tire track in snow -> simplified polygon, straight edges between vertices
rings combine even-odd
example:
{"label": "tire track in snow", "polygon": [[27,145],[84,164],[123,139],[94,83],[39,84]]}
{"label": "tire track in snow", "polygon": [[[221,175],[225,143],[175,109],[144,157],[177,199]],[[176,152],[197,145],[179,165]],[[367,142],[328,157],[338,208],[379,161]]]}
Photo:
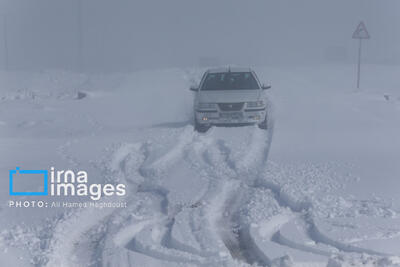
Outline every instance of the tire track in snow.
{"label": "tire track in snow", "polygon": [[336,248],[340,251],[344,252],[353,253],[366,254],[378,256],[391,256],[391,255],[383,253],[382,253],[372,250],[359,247],[344,243],[334,240],[321,232],[316,225],[315,222],[311,216],[308,216],[306,220],[307,222],[308,220],[308,234],[311,239],[315,242],[318,243],[322,243]]}
{"label": "tire track in snow", "polygon": [[[221,247],[225,247],[223,243],[218,237],[218,232],[215,231],[220,209],[222,208],[223,202],[228,191],[229,184],[223,178],[227,169],[224,169],[219,166],[214,165],[214,152],[218,151],[215,147],[215,141],[213,137],[213,128],[205,135],[199,135],[193,143],[191,148],[186,153],[185,161],[202,177],[207,181],[207,187],[199,199],[193,204],[189,210],[189,226],[194,237],[201,250],[208,255],[217,259],[229,254],[222,251],[213,251],[213,249],[220,250]],[[207,168],[217,168],[219,176],[211,177]]]}
{"label": "tire track in snow", "polygon": [[[175,217],[184,207],[175,207],[171,209],[168,198],[168,191],[159,186],[142,184],[138,189],[137,193],[147,193],[158,197],[160,202],[160,210],[163,216],[163,217],[158,220],[154,221],[152,225],[161,225],[164,229],[162,237],[159,245],[168,250],[173,250],[202,257],[209,256],[196,249],[177,240],[172,236],[172,232],[175,222]],[[127,243],[125,247],[130,250],[142,253],[143,254],[165,260],[181,262],[194,262],[201,263],[198,261],[183,257],[175,257],[167,254],[163,255],[163,254],[154,250],[144,250],[145,245],[144,245],[133,236],[132,239]]]}
{"label": "tire track in snow", "polygon": [[[273,129],[272,125],[265,135],[265,131],[257,129],[253,130],[251,141],[245,154],[235,160],[231,159],[229,153],[226,160],[230,162],[234,161],[236,163],[230,165],[234,167],[235,175],[237,179],[242,179],[242,185],[238,190],[231,192],[231,196],[227,200],[224,210],[224,214],[230,214],[222,219],[222,225],[228,225],[231,229],[226,229],[221,233],[225,244],[231,252],[232,256],[252,265],[255,264],[261,266],[271,266],[272,261],[257,245],[250,232],[250,225],[245,220],[247,214],[242,214],[241,208],[245,206],[249,201],[251,197],[251,189],[248,185],[254,175],[257,175],[262,166],[266,163],[272,142]],[[231,232],[226,236],[225,234]]]}
{"label": "tire track in snow", "polygon": [[192,143],[194,138],[196,134],[191,126],[187,126],[183,128],[183,132],[179,135],[177,143],[166,153],[149,164],[145,164],[139,168],[140,173],[143,177],[154,178],[160,176],[174,164],[178,162],[182,157],[187,146]]}
{"label": "tire track in snow", "polygon": [[[115,152],[109,165],[109,170],[106,170],[105,176],[115,176],[127,184],[128,191],[132,196],[136,193],[141,193],[153,195],[160,200],[160,211],[164,218],[153,220],[153,224],[156,222],[166,227],[165,233],[160,245],[170,249],[181,250],[188,253],[201,254],[201,253],[176,241],[170,236],[172,227],[174,223],[174,214],[168,214],[168,191],[154,183],[146,182],[144,178],[153,178],[155,173],[164,172],[173,162],[178,160],[183,148],[190,142],[190,138],[186,138],[188,134],[193,132],[186,129],[179,137],[180,142],[169,152],[150,166],[145,165],[149,153],[147,144],[129,144],[122,146]],[[113,224],[113,220],[120,215],[118,211],[94,209],[86,209],[78,212],[57,225],[55,232],[55,236],[52,241],[50,256],[47,266],[53,266],[57,264],[61,266],[76,266],[78,261],[84,266],[101,266],[103,260],[101,254],[105,253],[103,244],[109,233],[109,227]],[[178,262],[197,262],[181,256],[176,257],[141,248],[139,244],[136,250],[145,254],[162,259],[172,259]],[[92,241],[98,245],[90,249],[81,239],[82,236],[87,235],[96,228],[105,228],[104,232],[94,240],[92,235]],[[79,250],[91,251],[92,256],[89,256],[84,259],[79,254]],[[133,204],[137,199],[130,197],[128,193],[125,199],[129,204]],[[79,228],[73,226],[79,222],[84,222],[79,224]],[[64,242],[72,245],[66,245],[62,243]],[[113,201],[109,197],[107,201]],[[132,244],[136,240],[130,240]],[[146,173],[147,177],[142,176]]]}
{"label": "tire track in snow", "polygon": [[[183,209],[189,207],[171,207],[168,198],[168,191],[164,188],[156,184],[154,180],[160,175],[164,173],[183,157],[185,153],[186,148],[192,141],[195,135],[191,127],[186,127],[183,132],[178,138],[178,143],[166,153],[149,164],[145,162],[149,157],[149,152],[147,149],[147,159],[144,160],[142,165],[138,169],[138,173],[143,177],[145,182],[138,185],[136,193],[150,195],[158,199],[160,213],[154,220],[148,220],[144,223],[139,222],[140,228],[136,227],[137,222],[129,226],[123,226],[123,229],[116,233],[116,242],[131,251],[149,256],[156,259],[181,263],[189,263],[199,265],[207,265],[211,255],[198,250],[188,245],[184,244],[173,238],[172,231],[175,221],[175,216]],[[146,244],[136,237],[140,232],[146,229],[146,227],[161,228],[162,236],[157,244]],[[120,238],[122,236],[130,233],[129,237]],[[106,263],[111,264],[108,258]],[[124,259],[129,260],[125,255]]]}
{"label": "tire track in snow", "polygon": [[[168,192],[167,190],[142,176],[140,168],[144,165],[147,159],[147,155],[149,154],[147,145],[142,145],[143,160],[132,172],[128,166],[130,161],[129,152],[127,156],[121,155],[115,158],[112,165],[125,175],[127,180],[131,182],[130,187],[136,180],[136,184],[133,187],[130,192],[133,197],[128,201],[128,209],[115,213],[104,222],[108,229],[104,236],[106,246],[101,250],[102,258],[101,262],[97,262],[98,265],[115,266],[130,264],[131,259],[129,251],[140,253],[157,259],[180,262],[197,262],[194,260],[190,260],[184,255],[177,255],[161,252],[156,249],[151,249],[152,245],[146,245],[136,240],[135,236],[147,227],[159,225],[168,227],[169,222],[173,221],[168,216]],[[122,223],[131,217],[135,212],[135,208],[129,208],[130,206],[134,206],[139,199],[135,197],[139,194],[146,196],[151,196],[159,201],[159,214],[155,214],[152,219],[138,220],[127,225]],[[169,244],[168,231],[166,231],[159,245],[170,249],[174,249]],[[136,178],[132,179],[133,174]]]}
{"label": "tire track in snow", "polygon": [[[335,241],[321,233],[315,224],[311,214],[312,207],[312,203],[307,201],[296,201],[289,195],[283,192],[281,186],[275,184],[264,180],[260,177],[261,169],[255,167],[264,165],[267,159],[272,139],[272,132],[270,133],[267,147],[263,158],[259,143],[262,139],[257,133],[253,135],[249,149],[250,153],[242,157],[243,161],[233,160],[231,157],[231,150],[223,140],[216,140],[216,147],[218,147],[220,158],[206,159],[205,161],[209,164],[216,161],[219,169],[208,174],[215,177],[224,176],[234,179],[245,176],[253,176],[254,180],[248,178],[245,184],[250,187],[267,189],[273,192],[274,197],[281,207],[288,208],[293,212],[301,215],[307,225],[307,235],[316,243],[322,243],[343,252],[359,253],[384,256],[386,255],[372,250],[361,248]],[[231,196],[227,197],[225,206],[223,209],[228,216],[222,217],[221,224],[226,227],[219,232],[221,237],[233,257],[251,264],[256,264],[264,266],[270,266],[272,261],[259,249],[251,236],[249,225],[245,225],[238,211],[246,202],[245,198],[238,200],[240,194],[243,194],[243,189],[231,192]],[[273,242],[299,250],[325,256],[332,256],[331,252],[318,249],[294,242],[284,237],[278,230],[269,237]],[[257,170],[252,172],[252,168]],[[261,158],[263,159],[257,162]]]}
{"label": "tire track in snow", "polygon": [[297,243],[287,238],[281,234],[280,230],[278,230],[271,236],[270,240],[278,244],[294,249],[306,252],[310,252],[310,253],[324,256],[328,257],[332,256],[332,253],[330,252],[315,248],[308,246],[303,244]]}
{"label": "tire track in snow", "polygon": [[[175,223],[175,216],[183,209],[188,207],[170,207],[168,197],[168,191],[160,186],[147,184],[143,184],[138,187],[138,192],[145,192],[157,195],[160,199],[161,211],[165,218],[163,224],[165,228],[164,234],[161,240],[160,245],[163,247],[203,257],[210,256],[192,247],[182,243],[172,237],[172,229]],[[188,145],[192,143],[196,134],[191,127],[186,127],[178,139],[178,143],[169,151],[149,165],[139,168],[139,172],[146,178],[150,178],[159,176],[164,173],[176,163],[181,160],[184,155]],[[135,247],[138,241],[134,240],[133,239],[128,247],[131,249]],[[187,260],[180,258],[183,262],[187,262]],[[177,261],[176,257],[173,261]]]}
{"label": "tire track in snow", "polygon": [[[86,235],[95,227],[104,226],[104,221],[115,212],[111,209],[86,208],[77,211],[57,224],[54,230],[53,238],[50,242],[47,266],[77,266],[82,265],[91,266],[97,262],[97,252],[87,247],[89,244],[82,243],[82,237]],[[134,156],[140,158],[141,152],[140,153],[141,144],[133,144],[128,147],[124,147],[116,152],[110,166],[110,171],[116,171],[119,166],[115,164],[118,158],[125,158],[128,150],[136,155]],[[91,251],[94,257],[89,256],[84,258],[78,258],[80,250]],[[120,197],[107,197],[104,201],[121,201]]]}
{"label": "tire track in snow", "polygon": [[[249,187],[239,178],[249,174],[249,170],[258,169],[257,165],[262,166],[267,157],[271,141],[265,138],[272,138],[271,131],[267,137],[264,131],[254,128],[249,147],[250,149],[243,155],[239,155],[243,161],[239,161],[232,158],[232,151],[226,143],[222,140],[216,140],[215,145],[206,150],[203,154],[204,162],[208,165],[204,166],[200,166],[200,170],[206,171],[208,177],[212,180],[222,180],[225,184],[218,201],[223,203],[218,212],[223,213],[213,223],[217,230],[218,234],[233,258],[237,259],[251,265],[255,264],[263,266],[267,266],[271,265],[271,259],[257,246],[250,233],[250,225],[245,222],[246,215],[241,214],[241,208],[249,201],[250,195]],[[218,206],[219,202],[212,205]]]}
{"label": "tire track in snow", "polygon": [[[150,164],[145,164],[149,152],[146,146],[141,145],[140,149],[142,154],[140,157],[144,157],[139,167],[137,168],[141,178],[154,178],[160,175],[168,168],[180,159],[184,153],[187,146],[193,142],[193,131],[189,131],[187,126],[180,138],[178,144],[174,146],[171,150]],[[174,214],[168,214],[168,192],[162,188],[147,184],[140,184],[136,188],[137,192],[141,192],[151,194],[160,199],[160,211],[166,218],[161,222],[165,227],[165,232],[160,245],[168,249],[173,249],[205,257],[214,256],[207,252],[198,251],[194,248],[185,245],[173,239],[171,234],[174,223]],[[151,251],[142,246],[138,241],[133,238],[126,247],[159,259],[181,262],[193,262],[192,260],[188,260],[183,257],[175,257],[168,253],[164,255],[155,251]],[[127,162],[130,152],[129,145],[116,153],[111,164],[113,170],[119,172],[128,182],[130,174],[127,170]],[[88,215],[93,221],[87,227],[80,229],[79,235],[89,232],[95,221],[100,218],[96,215]],[[100,219],[100,225],[107,225],[115,215],[106,215]],[[93,253],[93,258],[98,258],[98,252],[101,248],[97,247]],[[104,235],[99,237],[99,240],[106,239],[107,231]],[[83,219],[84,215],[80,214],[75,217],[78,219]],[[223,143],[219,143],[218,146],[223,151]],[[225,171],[233,168],[235,166],[231,165],[230,168],[225,169]],[[250,153],[254,153],[254,149],[251,149]],[[231,171],[231,177],[235,172]],[[230,154],[226,150],[225,154]],[[207,155],[203,157],[207,160]],[[246,165],[240,165],[241,168]],[[253,144],[253,148],[257,147]],[[225,160],[229,159],[226,156]],[[96,259],[98,264],[98,259]]]}
{"label": "tire track in snow", "polygon": [[[255,175],[254,183],[249,185],[254,187],[267,189],[272,191],[276,200],[281,207],[287,208],[296,213],[302,213],[307,210],[306,216],[302,216],[307,226],[306,233],[310,238],[310,239],[316,243],[321,243],[333,247],[342,252],[357,253],[362,253],[381,256],[390,256],[373,250],[365,249],[340,242],[336,241],[325,235],[319,230],[312,216],[312,203],[308,201],[296,201],[289,195],[285,193],[280,185],[265,180],[260,176],[261,170]],[[299,250],[311,253],[314,248],[299,244],[296,243],[286,238],[278,230],[271,236],[271,241]],[[268,144],[264,159],[262,160],[266,163],[271,146],[274,129],[274,120],[271,121],[271,126],[268,130]],[[316,249],[315,254],[324,255],[332,255],[331,253]]]}
{"label": "tire track in snow", "polygon": [[[144,220],[141,229],[131,225],[125,226],[120,232],[125,234],[130,233],[130,237],[124,240],[120,239],[117,243],[123,243],[134,251],[162,260],[199,265],[204,265],[218,260],[215,254],[205,251],[207,246],[197,234],[193,233],[201,246],[200,250],[179,242],[172,237],[172,232],[175,222],[175,216],[183,209],[189,208],[195,213],[201,208],[205,213],[210,208],[204,206],[204,202],[216,196],[218,190],[225,186],[227,191],[225,196],[215,199],[211,206],[216,205],[222,201],[221,210],[228,216],[217,218],[212,218],[217,225],[218,233],[233,257],[250,264],[257,264],[265,266],[271,265],[271,260],[258,247],[251,236],[250,227],[244,221],[246,214],[240,214],[240,209],[249,201],[251,187],[270,189],[274,194],[277,201],[282,207],[286,207],[297,213],[302,213],[312,208],[311,203],[294,201],[290,196],[283,192],[280,186],[264,180],[259,177],[259,173],[267,158],[272,136],[270,132],[265,146],[259,146],[263,134],[255,130],[250,141],[248,154],[242,155],[243,163],[232,157],[232,150],[226,142],[215,137],[212,131],[205,135],[197,135],[186,130],[175,146],[159,158],[150,163],[146,163],[150,153],[146,144],[140,144],[140,155],[131,152],[117,153],[112,164],[128,181],[141,181],[136,186],[136,192],[152,196],[160,202],[160,218],[156,220]],[[189,206],[181,207],[169,207],[168,191],[154,183],[145,183],[146,180],[155,179],[182,158],[210,178],[209,188],[201,199],[193,204],[195,208]],[[309,228],[308,234],[317,243],[323,243],[334,247],[341,251],[375,254],[374,252],[339,243],[324,236],[315,225]],[[154,249],[135,238],[138,233],[151,225],[163,228],[163,236],[159,244],[161,249]],[[309,247],[300,245],[282,236],[279,230],[272,235],[271,240],[282,245],[314,253],[328,255],[323,251],[311,251]],[[131,180],[132,172],[129,161],[130,157],[138,157],[143,159],[136,169],[135,178]],[[113,214],[106,217],[99,225],[108,225],[117,216]],[[98,252],[103,249],[99,247],[93,252],[94,258],[98,258]],[[197,152],[200,156],[191,160],[187,157]],[[246,196],[238,197],[238,185],[242,189],[241,194]],[[240,181],[243,176],[250,178],[241,184]],[[107,239],[108,232],[98,238]],[[206,213],[207,217],[216,215],[214,210],[212,215]],[[191,225],[194,233],[195,228],[192,220]],[[310,223],[311,214],[307,219]],[[125,150],[132,150],[125,147]],[[261,156],[264,160],[259,160]],[[124,258],[129,260],[128,256]]]}
{"label": "tire track in snow", "polygon": [[[210,184],[203,197],[193,205],[197,208],[202,208],[211,225],[210,232],[214,228],[221,228],[225,223],[221,223],[220,219],[215,216],[218,212],[227,208],[224,204],[227,198],[231,196],[232,187],[236,184],[240,184],[237,173],[233,168],[232,162],[225,165],[229,160],[229,152],[223,142],[213,140],[212,130],[207,136],[199,136],[191,143],[191,147],[184,152],[186,161],[194,168],[204,175],[209,178]],[[251,237],[249,228],[240,229],[240,239],[237,243],[241,245],[239,251],[233,252],[231,244],[227,240],[230,236],[225,239],[228,248],[235,257],[242,253],[247,258],[247,262],[263,264],[270,261],[257,247]],[[149,252],[137,239],[132,239],[127,247],[140,253],[145,253],[149,256],[163,260],[187,262],[193,262],[180,258],[174,257],[155,251]],[[188,249],[182,249],[182,244],[177,245],[176,241],[171,242],[171,232],[173,225],[173,220],[168,223],[167,231],[168,235],[164,235],[161,242],[165,247],[182,250],[194,254],[210,258],[215,256],[207,251],[200,252],[192,248]],[[162,157],[171,161],[174,157],[169,156],[181,154],[180,149],[176,149],[176,147],[185,147],[179,144]],[[153,176],[155,172],[147,166],[145,171],[140,173],[146,175]],[[203,244],[202,239],[195,235],[202,249],[206,249],[211,244]],[[211,199],[210,209],[201,204]],[[165,192],[161,193],[164,203],[168,200]],[[165,166],[165,160],[155,160]],[[198,232],[194,228],[192,220],[191,225],[193,233]],[[158,164],[151,164],[152,168],[158,169]],[[215,171],[210,174],[209,167]],[[216,233],[220,236],[223,230]],[[253,149],[247,153],[255,153]],[[220,209],[217,207],[222,203]],[[225,198],[220,196],[225,194]],[[221,193],[221,190],[226,193]],[[197,264],[202,264],[198,261]],[[235,178],[233,181],[231,177]],[[164,208],[164,214],[166,209]]]}
{"label": "tire track in snow", "polygon": [[[255,181],[254,187],[261,187],[272,191],[276,200],[282,207],[291,209],[289,210],[300,215],[306,225],[305,231],[307,235],[312,241],[330,246],[342,252],[355,253],[383,256],[390,256],[373,250],[362,248],[336,241],[325,235],[319,230],[314,220],[312,213],[312,203],[307,201],[301,202],[295,200],[289,195],[283,191],[282,187],[278,185],[260,178]],[[313,248],[296,243],[282,236],[279,230],[272,236],[271,241],[276,242],[276,243],[307,252],[312,252]],[[324,255],[324,254],[331,256],[334,253],[331,253],[319,250],[315,250],[315,254]]]}
{"label": "tire track in snow", "polygon": [[226,201],[223,210],[223,215],[220,219],[220,229],[219,233],[224,243],[229,250],[232,256],[233,257],[252,265],[255,264],[261,266],[271,266],[271,260],[257,245],[250,233],[250,225],[244,220],[246,215],[241,214],[241,207],[247,203],[249,198],[248,195],[250,191],[240,187],[240,188],[231,192],[230,195]]}

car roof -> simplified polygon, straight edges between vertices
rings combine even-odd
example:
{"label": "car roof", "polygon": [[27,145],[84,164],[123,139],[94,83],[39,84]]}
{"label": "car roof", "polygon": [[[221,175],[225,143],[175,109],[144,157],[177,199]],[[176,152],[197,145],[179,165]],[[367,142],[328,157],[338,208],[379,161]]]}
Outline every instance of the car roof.
{"label": "car roof", "polygon": [[209,73],[217,73],[234,72],[252,72],[252,70],[250,68],[246,67],[221,67],[217,68],[213,68],[206,71]]}

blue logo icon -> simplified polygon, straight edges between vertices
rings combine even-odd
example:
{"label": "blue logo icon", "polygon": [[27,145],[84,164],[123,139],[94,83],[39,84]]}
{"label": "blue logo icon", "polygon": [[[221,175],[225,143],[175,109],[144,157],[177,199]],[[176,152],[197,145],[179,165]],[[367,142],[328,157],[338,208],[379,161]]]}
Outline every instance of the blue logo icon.
{"label": "blue logo icon", "polygon": [[[10,195],[19,196],[41,196],[48,195],[48,171],[46,170],[22,170],[18,167],[14,170],[9,170],[9,193]],[[28,174],[43,175],[44,188],[43,192],[15,192],[13,188],[14,180],[19,174]]]}

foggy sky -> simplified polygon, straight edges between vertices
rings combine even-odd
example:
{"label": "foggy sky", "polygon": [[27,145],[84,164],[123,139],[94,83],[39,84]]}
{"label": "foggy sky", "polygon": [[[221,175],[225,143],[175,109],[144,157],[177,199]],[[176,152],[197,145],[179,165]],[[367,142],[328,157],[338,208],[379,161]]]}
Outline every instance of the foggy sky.
{"label": "foggy sky", "polygon": [[[322,62],[332,63],[341,62],[351,63],[355,61],[358,43],[350,38],[360,20],[364,20],[373,39],[364,42],[364,61],[374,63],[400,63],[400,41],[399,24],[400,4],[398,0],[291,0],[203,0],[199,1],[189,0],[18,0],[1,0],[0,52],[1,68],[5,67],[4,38],[4,17],[7,18],[8,69],[62,69],[80,71],[128,71],[144,68],[155,68],[185,66],[196,66],[203,64],[267,65],[274,64],[306,64]],[[81,16],[79,16],[79,4],[81,4]],[[81,31],[78,25],[81,17]]]}

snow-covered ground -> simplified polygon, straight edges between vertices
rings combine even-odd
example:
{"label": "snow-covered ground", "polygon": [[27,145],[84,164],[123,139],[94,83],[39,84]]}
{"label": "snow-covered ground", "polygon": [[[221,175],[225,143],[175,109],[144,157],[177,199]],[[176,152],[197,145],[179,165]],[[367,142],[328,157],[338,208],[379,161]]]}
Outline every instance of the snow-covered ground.
{"label": "snow-covered ground", "polygon": [[[130,74],[106,75],[81,75],[59,72],[27,73],[0,73],[0,200],[0,266],[292,266],[400,266],[400,127],[400,92],[399,67],[368,65],[363,70],[362,90],[354,89],[354,66],[314,66],[257,68],[260,79],[272,83],[270,112],[272,120],[268,132],[252,126],[237,128],[213,128],[205,134],[194,132],[192,124],[192,93],[188,89],[192,82],[199,79],[202,70],[175,69],[143,71]],[[9,200],[48,200],[52,197],[11,197],[8,193],[8,171],[18,166],[28,169],[47,168],[87,170],[91,183],[120,182],[127,185],[127,195],[117,200],[127,202],[127,208],[11,208],[7,206]],[[86,201],[76,197],[62,197],[67,201]]]}

